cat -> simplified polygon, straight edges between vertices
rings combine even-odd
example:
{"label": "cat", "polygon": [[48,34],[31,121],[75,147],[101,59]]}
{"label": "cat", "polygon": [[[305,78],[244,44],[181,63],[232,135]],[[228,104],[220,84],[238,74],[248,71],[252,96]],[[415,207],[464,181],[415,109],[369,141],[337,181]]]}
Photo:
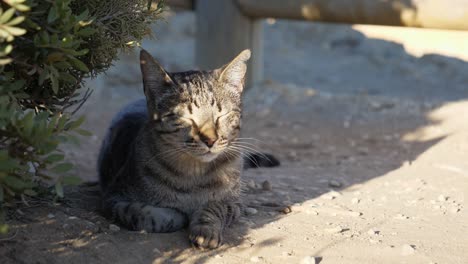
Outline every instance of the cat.
{"label": "cat", "polygon": [[[99,181],[102,193],[102,208],[105,215],[132,230],[144,230],[148,232],[173,232],[188,226],[189,238],[192,244],[199,248],[217,248],[223,243],[223,231],[238,219],[242,211],[242,205],[240,201],[241,185],[241,174],[244,164],[241,151],[243,146],[239,139],[241,125],[242,95],[250,50],[244,50],[228,64],[218,69],[210,71],[191,71],[176,73],[169,73],[143,48],[140,53],[140,66],[142,74],[145,98],[130,104],[122,109],[113,120],[101,147],[98,162]],[[280,164],[274,157],[256,153],[249,156],[246,165],[274,166]]]}

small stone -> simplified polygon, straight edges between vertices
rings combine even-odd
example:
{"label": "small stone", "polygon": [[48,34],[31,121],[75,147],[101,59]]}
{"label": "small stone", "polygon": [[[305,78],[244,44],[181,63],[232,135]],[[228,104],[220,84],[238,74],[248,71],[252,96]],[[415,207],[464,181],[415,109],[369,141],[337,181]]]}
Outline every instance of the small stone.
{"label": "small stone", "polygon": [[407,244],[403,245],[401,249],[401,253],[403,256],[407,256],[411,255],[415,253],[415,246],[413,245],[412,245]]}
{"label": "small stone", "polygon": [[248,215],[253,215],[257,214],[258,210],[254,208],[248,207],[244,209],[244,210],[247,216]]}
{"label": "small stone", "polygon": [[305,257],[301,260],[300,264],[317,264],[317,261],[315,257],[311,256],[307,256]]}
{"label": "small stone", "polygon": [[50,219],[55,218],[55,215],[51,213],[50,213],[46,216]]}
{"label": "small stone", "polygon": [[256,263],[260,262],[261,258],[262,257],[255,256],[253,257],[251,257],[250,260],[251,262]]}
{"label": "small stone", "polygon": [[114,224],[110,224],[109,226],[109,230],[115,232],[120,231],[120,227]]}
{"label": "small stone", "polygon": [[249,180],[247,183],[247,186],[252,189],[256,189],[256,184],[253,180]]}
{"label": "small stone", "polygon": [[266,180],[262,182],[262,189],[266,191],[271,191],[272,189],[271,183],[268,181]]}
{"label": "small stone", "polygon": [[351,201],[352,204],[358,204],[360,201],[361,200],[357,198],[353,198]]}
{"label": "small stone", "polygon": [[409,219],[409,217],[402,214],[398,214],[394,217],[395,219],[404,220]]}
{"label": "small stone", "polygon": [[338,188],[342,186],[342,183],[336,180],[333,180],[333,179],[329,181],[328,185],[331,187]]}
{"label": "small stone", "polygon": [[336,198],[337,197],[341,196],[341,193],[335,191],[331,191],[323,195],[322,196],[322,197],[328,200],[332,200]]}
{"label": "small stone", "polygon": [[75,216],[71,216],[67,218],[70,220],[74,220],[78,218]]}
{"label": "small stone", "polygon": [[365,147],[360,147],[359,149],[358,147],[358,151],[357,149],[359,155],[365,156],[369,154],[369,149]]}
{"label": "small stone", "polygon": [[342,226],[337,226],[335,227],[326,229],[324,230],[328,232],[329,233],[336,234],[344,232],[349,230],[349,229],[341,227]]}
{"label": "small stone", "polygon": [[379,235],[380,233],[380,231],[374,229],[370,229],[367,233],[368,233],[368,235],[374,236],[375,235]]}
{"label": "small stone", "polygon": [[318,215],[319,213],[317,211],[313,210],[305,210],[305,213],[309,215]]}
{"label": "small stone", "polygon": [[441,195],[438,196],[438,201],[443,202],[448,200],[448,197],[445,196],[441,194]]}
{"label": "small stone", "polygon": [[288,214],[292,212],[292,210],[291,206],[287,206],[283,208],[280,212],[284,214]]}
{"label": "small stone", "polygon": [[360,212],[349,211],[347,214],[350,216],[354,217],[358,217],[362,215],[362,213]]}

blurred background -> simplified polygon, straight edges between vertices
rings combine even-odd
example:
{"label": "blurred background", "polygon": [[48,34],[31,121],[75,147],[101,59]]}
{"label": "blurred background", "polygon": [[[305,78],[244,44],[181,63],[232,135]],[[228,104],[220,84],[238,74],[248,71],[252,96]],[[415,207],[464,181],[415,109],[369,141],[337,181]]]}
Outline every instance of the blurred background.
{"label": "blurred background", "polygon": [[[202,5],[208,1],[168,1],[169,8],[164,14],[164,19],[153,25],[154,38],[143,41],[142,45],[169,71],[181,71],[219,67],[243,48],[252,48],[253,54],[248,88],[244,95],[243,133],[262,151],[273,153],[283,163],[279,168],[247,170],[244,176],[246,187],[246,204],[254,210],[231,235],[239,239],[218,251],[193,254],[183,234],[147,236],[123,232],[118,236],[102,235],[84,240],[84,244],[63,246],[63,260],[78,259],[80,252],[93,252],[110,262],[134,258],[112,245],[135,249],[141,259],[152,259],[157,263],[166,261],[208,263],[405,263],[466,263],[468,242],[466,236],[468,232],[466,202],[468,194],[468,31],[454,29],[468,29],[467,1],[329,1],[337,4],[329,7],[304,5],[300,10],[292,2],[319,3],[325,1],[211,1],[212,6],[200,13],[192,10],[194,2]],[[143,96],[138,52],[120,55],[120,59],[107,73],[87,82],[87,86],[94,89],[94,93],[80,111],[88,117],[84,127],[95,134],[80,145],[66,150],[77,166],[75,170],[83,180],[97,180],[95,165],[98,149],[112,116],[127,103]],[[242,17],[241,13],[277,15],[251,21]],[[286,215],[273,209],[271,205],[290,206],[292,213]],[[236,10],[222,8],[228,2],[238,5]],[[226,23],[212,22],[224,17]],[[371,3],[371,8],[356,3]]]}

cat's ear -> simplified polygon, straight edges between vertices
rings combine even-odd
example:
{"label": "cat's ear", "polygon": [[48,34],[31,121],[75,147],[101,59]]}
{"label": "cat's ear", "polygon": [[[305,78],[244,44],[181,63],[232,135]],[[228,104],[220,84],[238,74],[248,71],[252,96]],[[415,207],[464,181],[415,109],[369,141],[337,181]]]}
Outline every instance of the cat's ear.
{"label": "cat's ear", "polygon": [[229,63],[216,71],[220,71],[219,75],[218,80],[222,83],[229,89],[233,89],[234,92],[241,94],[243,90],[244,86],[244,81],[247,69],[247,62],[250,58],[251,54],[250,50],[246,49],[237,56]]}
{"label": "cat's ear", "polygon": [[170,76],[164,69],[146,50],[142,49],[140,53],[140,65],[143,79],[144,91],[147,98],[151,94],[160,94],[165,93],[168,87],[174,85],[174,80]]}

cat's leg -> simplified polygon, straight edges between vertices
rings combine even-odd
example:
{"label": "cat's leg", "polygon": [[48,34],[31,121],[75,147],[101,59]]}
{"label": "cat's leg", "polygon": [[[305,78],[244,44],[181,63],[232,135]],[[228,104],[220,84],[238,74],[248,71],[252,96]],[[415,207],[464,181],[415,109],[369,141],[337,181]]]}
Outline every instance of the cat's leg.
{"label": "cat's leg", "polygon": [[111,202],[105,202],[104,206],[104,210],[111,214],[112,218],[124,226],[131,230],[144,230],[148,232],[161,233],[173,232],[184,228],[187,224],[188,220],[186,215],[172,208],[167,208],[157,207],[136,202],[132,202],[120,199],[117,201],[113,198]]}
{"label": "cat's leg", "polygon": [[208,248],[213,249],[219,247],[223,241],[223,232],[226,227],[228,227],[238,219],[241,213],[241,204],[237,202],[209,202],[207,205],[193,214],[190,220],[189,231],[189,239],[193,245],[199,248]]}

